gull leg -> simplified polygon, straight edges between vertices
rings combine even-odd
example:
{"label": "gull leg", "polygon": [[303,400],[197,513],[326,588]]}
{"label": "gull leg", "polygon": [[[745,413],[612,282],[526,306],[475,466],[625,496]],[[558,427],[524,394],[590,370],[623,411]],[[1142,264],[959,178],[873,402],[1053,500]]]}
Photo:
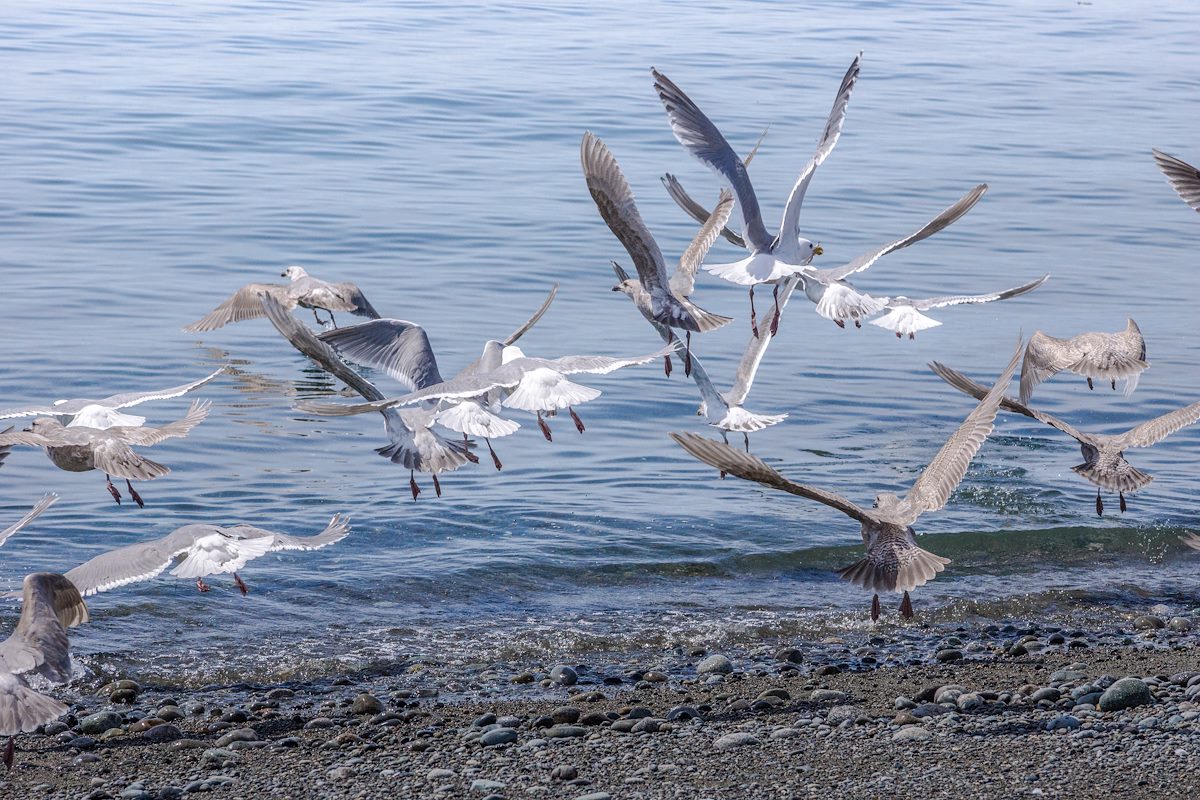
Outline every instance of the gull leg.
{"label": "gull leg", "polygon": [[198,577],[196,581],[196,585],[199,592],[206,593],[210,591],[211,587],[203,581],[203,577]]}
{"label": "gull leg", "polygon": [[568,406],[568,410],[578,432],[582,434],[585,430],[585,426],[580,418],[572,408]]}
{"label": "gull leg", "polygon": [[496,470],[500,471],[503,465],[492,447],[489,439],[485,436],[485,442],[487,443],[488,449],[494,464]]}
{"label": "gull leg", "polygon": [[671,360],[670,355],[664,355],[664,371],[665,375],[669,378],[672,372],[672,364]]}
{"label": "gull leg", "polygon": [[743,432],[744,444],[745,451],[749,454],[749,440],[747,432]]}
{"label": "gull leg", "polygon": [[128,478],[127,480],[127,489],[131,497],[137,504],[140,508],[144,508],[145,504],[138,492],[133,488]]}
{"label": "gull leg", "polygon": [[15,750],[15,736],[9,736],[7,743],[4,748],[3,752],[2,759],[7,771],[11,771],[14,760]]}
{"label": "gull leg", "polygon": [[539,427],[545,439],[551,442],[553,441],[551,431],[548,425],[542,417],[542,413],[539,409],[537,413],[537,418]]}
{"label": "gull leg", "polygon": [[770,327],[770,332],[773,337],[777,334],[779,322],[780,322],[781,312],[779,308],[778,293],[778,284],[775,284],[773,289],[774,311]]}
{"label": "gull leg", "polygon": [[915,333],[910,332],[908,335],[909,340],[915,340]]}
{"label": "gull leg", "polygon": [[1100,492],[1098,488],[1096,498],[1096,512],[1098,516],[1102,516],[1104,507]]}
{"label": "gull leg", "polygon": [[121,503],[121,497],[118,491],[111,481],[111,477],[107,474],[106,475],[107,488],[110,494],[119,506]]}
{"label": "gull leg", "polygon": [[689,330],[686,334],[686,340],[684,360],[684,366],[685,376],[690,376],[691,372],[690,338],[691,334]]}
{"label": "gull leg", "polygon": [[431,474],[432,481],[434,485],[435,489],[436,496],[440,498],[442,493],[440,487],[440,483],[436,474]]}
{"label": "gull leg", "polygon": [[1116,381],[1115,379],[1111,379],[1111,388],[1112,390],[1116,390]]}
{"label": "gull leg", "polygon": [[843,329],[845,328],[845,324],[843,320],[839,319],[835,319],[834,322],[839,328]]}
{"label": "gull leg", "polygon": [[1094,389],[1093,380],[1090,376],[1088,377],[1087,378],[1087,384],[1089,388],[1089,390],[1093,390]]}
{"label": "gull leg", "polygon": [[753,334],[755,338],[759,338],[759,333],[756,322],[756,314],[754,304],[754,289],[752,284],[749,290],[750,306],[750,321]]}
{"label": "gull leg", "polygon": [[1119,492],[1119,507],[1121,513],[1125,513],[1127,509],[1126,501],[1124,497],[1123,492]]}
{"label": "gull leg", "polygon": [[337,328],[336,321],[334,315],[332,311],[327,309],[327,313],[329,313],[330,317],[330,321],[334,328]]}
{"label": "gull leg", "polygon": [[855,326],[858,330],[862,328],[862,324],[860,319],[856,317],[855,316],[854,321]]}
{"label": "gull leg", "polygon": [[248,595],[248,587],[236,572],[232,574],[237,587],[243,596]]}
{"label": "gull leg", "polygon": [[420,489],[415,480],[415,475],[413,470],[410,470],[410,489],[414,502],[420,493]]}
{"label": "gull leg", "polygon": [[897,339],[902,339],[903,337],[902,333],[896,330],[895,335]]}
{"label": "gull leg", "polygon": [[907,619],[911,619],[914,615],[911,599],[908,591],[905,591],[903,597],[900,607],[900,614]]}
{"label": "gull leg", "polygon": [[317,309],[315,306],[311,309],[315,320],[319,326],[320,325],[323,329],[325,323],[320,318],[317,313]]}
{"label": "gull leg", "polygon": [[881,614],[881,608],[880,599],[877,593],[873,597],[870,613],[871,620],[874,622],[878,620]]}

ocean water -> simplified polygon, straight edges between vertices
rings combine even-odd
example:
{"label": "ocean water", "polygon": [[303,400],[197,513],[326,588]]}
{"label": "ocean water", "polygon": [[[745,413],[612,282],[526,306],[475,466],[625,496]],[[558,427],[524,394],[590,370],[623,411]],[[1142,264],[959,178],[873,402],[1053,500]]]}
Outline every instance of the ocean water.
{"label": "ocean water", "polygon": [[[180,331],[246,282],[272,282],[291,263],[331,280],[354,279],[382,313],[425,325],[445,373],[473,361],[485,339],[508,334],[560,283],[558,301],[521,344],[532,355],[647,353],[660,342],[613,284],[609,259],[629,260],[596,213],[579,171],[579,137],[591,129],[613,149],[668,260],[683,250],[695,230],[658,184],[669,169],[699,198],[715,198],[718,181],[674,141],[648,75],[655,65],[691,94],[742,152],[771,126],[751,170],[767,220],[772,223],[820,131],[841,75],[859,49],[865,61],[840,144],[811,183],[801,223],[831,266],[917,228],[979,181],[991,185],[985,199],[952,229],[881,261],[855,283],[873,293],[919,295],[993,291],[1053,273],[1036,293],[1003,303],[941,310],[943,326],[902,342],[878,328],[840,330],[794,299],[747,405],[789,420],[752,438],[751,449],[790,476],[868,502],[878,490],[904,491],[972,404],[925,369],[934,358],[985,381],[1003,366],[1020,333],[1119,330],[1132,315],[1146,335],[1151,366],[1131,399],[1064,374],[1038,389],[1036,404],[1087,429],[1118,431],[1197,398],[1200,218],[1176,197],[1150,159],[1151,146],[1200,163],[1193,3],[754,2],[715,6],[617,1],[593,9],[567,3],[471,4],[353,2],[9,4],[0,20],[6,78],[0,91],[1,406],[177,384],[229,363],[233,369],[197,394],[214,402],[207,422],[150,453],[174,472],[140,488],[147,508],[113,504],[99,475],[57,472],[36,450],[16,451],[0,472],[0,523],[14,519],[47,490],[61,494],[59,505],[0,551],[0,588],[15,588],[28,570],[66,570],[95,554],[197,521],[251,523],[299,535],[318,531],[335,511],[352,514],[353,535],[321,553],[266,556],[247,567],[247,598],[220,577],[209,595],[168,576],[94,598],[94,620],[72,638],[84,661],[129,674],[202,682],[324,672],[404,656],[523,659],[808,635],[862,625],[868,596],[831,572],[859,556],[858,526],[831,509],[733,479],[723,481],[668,440],[669,431],[703,431],[693,384],[652,364],[589,380],[604,395],[580,409],[585,435],[558,419],[548,444],[528,417],[518,435],[495,442],[506,469],[482,465],[443,476],[444,497],[410,498],[407,473],[371,452],[384,441],[377,416],[315,419],[291,409],[296,400],[341,390],[259,319],[198,336]],[[1200,588],[1199,559],[1175,538],[1200,522],[1195,481],[1200,429],[1130,455],[1156,479],[1124,513],[1095,517],[1093,488],[1069,470],[1081,457],[1071,440],[1021,417],[1004,416],[946,509],[921,520],[925,546],[955,562],[917,595],[918,609],[942,619],[1028,617],[1094,605],[1120,610],[1155,600],[1189,605]],[[694,342],[719,384],[728,384],[748,337],[745,290],[702,276],[700,304],[737,321]],[[187,398],[140,407],[157,424],[182,415]],[[713,258],[739,256],[720,243]]]}

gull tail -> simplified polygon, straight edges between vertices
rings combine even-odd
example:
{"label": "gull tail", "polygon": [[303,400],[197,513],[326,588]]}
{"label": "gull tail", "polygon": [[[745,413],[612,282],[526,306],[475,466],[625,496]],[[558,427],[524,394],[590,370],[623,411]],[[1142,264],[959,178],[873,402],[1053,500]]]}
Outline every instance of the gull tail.
{"label": "gull tail", "polygon": [[910,306],[899,306],[891,309],[883,316],[870,320],[870,324],[892,331],[901,337],[905,335],[912,337],[919,331],[924,330],[942,325],[942,323],[923,314]]}
{"label": "gull tail", "polygon": [[6,719],[10,731],[26,733],[33,732],[39,727],[55,720],[67,713],[70,709],[64,704],[29,687],[24,679],[19,675],[7,675],[0,683],[0,704],[7,710]]}
{"label": "gull tail", "polygon": [[758,414],[747,410],[740,406],[731,406],[723,418],[709,424],[721,430],[746,433],[759,431],[779,423],[788,417],[787,413],[774,415]]}
{"label": "gull tail", "polygon": [[851,583],[876,592],[892,591],[899,592],[910,591],[932,579],[952,562],[914,545],[899,548],[901,552],[881,554],[888,557],[880,558],[878,554],[871,554],[837,571],[838,575]]}
{"label": "gull tail", "polygon": [[688,300],[680,298],[679,302],[687,313],[687,317],[683,319],[663,319],[659,320],[662,324],[700,332],[707,332],[724,326],[732,322],[732,318],[708,312]]}
{"label": "gull tail", "polygon": [[1095,463],[1085,463],[1072,467],[1073,471],[1080,475],[1096,486],[1113,492],[1130,493],[1138,491],[1153,482],[1153,477],[1130,464],[1122,457],[1117,464],[1100,469]]}
{"label": "gull tail", "polygon": [[704,270],[727,281],[741,285],[754,285],[798,272],[803,268],[799,265],[789,265],[777,259],[774,255],[764,252],[758,252],[736,262],[703,265]]}

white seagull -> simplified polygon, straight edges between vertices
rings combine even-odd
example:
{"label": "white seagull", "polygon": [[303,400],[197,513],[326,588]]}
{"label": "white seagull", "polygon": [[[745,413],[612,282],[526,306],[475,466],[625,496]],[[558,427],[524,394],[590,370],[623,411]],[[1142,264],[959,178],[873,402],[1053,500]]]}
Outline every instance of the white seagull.
{"label": "white seagull", "polygon": [[136,582],[153,579],[169,567],[174,567],[170,574],[176,577],[195,580],[198,591],[207,592],[211,588],[202,578],[215,574],[231,574],[240,592],[246,596],[248,587],[238,573],[250,561],[269,553],[298,550],[311,551],[326,547],[344,539],[350,532],[348,518],[335,514],[323,530],[311,537],[292,536],[244,524],[221,526],[210,524],[192,524],[181,527],[162,538],[128,545],[99,555],[64,574],[84,597]]}
{"label": "white seagull", "polygon": [[864,508],[835,493],[790,481],[761,460],[723,444],[692,434],[672,434],[672,438],[693,456],[722,471],[831,506],[861,523],[863,544],[868,552],[864,558],[837,571],[842,578],[875,592],[871,612],[872,620],[878,619],[880,611],[878,591],[904,592],[900,614],[912,617],[910,591],[934,578],[951,561],[918,547],[913,525],[922,514],[941,509],[963,478],[971,461],[993,429],[995,416],[1005,390],[1015,371],[1021,352],[1019,345],[1005,370],[983,399],[945,443],[904,497],[880,492],[871,508]]}
{"label": "white seagull", "polygon": [[318,324],[326,324],[317,314],[317,309],[324,309],[330,316],[329,322],[335,324],[333,312],[340,311],[374,319],[380,316],[367,300],[357,285],[351,282],[331,283],[311,276],[300,266],[288,266],[280,276],[290,278],[291,283],[287,285],[267,284],[249,284],[239,289],[228,299],[203,318],[183,328],[187,332],[205,332],[217,329],[227,324],[257,318],[263,316],[259,295],[268,294],[278,303],[289,310],[298,306],[311,309]]}
{"label": "white seagull", "polygon": [[68,706],[30,688],[24,676],[35,674],[54,684],[66,683],[72,672],[67,629],[88,621],[88,610],[78,591],[64,576],[52,573],[34,573],[26,576],[23,583],[23,607],[15,630],[0,646],[0,735],[9,737],[0,760],[11,770],[14,756],[14,738],[16,734],[33,731],[67,713]]}
{"label": "white seagull", "polygon": [[916,332],[941,325],[942,323],[922,313],[933,309],[962,304],[980,304],[1007,299],[1025,294],[1041,286],[1051,276],[1047,273],[1037,279],[1019,286],[992,293],[924,298],[910,298],[903,296],[876,298],[887,312],[878,318],[870,320],[871,324],[894,332],[897,338],[915,339]]}
{"label": "white seagull", "polygon": [[[727,325],[732,319],[708,312],[692,303],[690,297],[694,290],[695,273],[728,219],[733,207],[733,196],[723,189],[718,203],[680,259],[674,273],[668,277],[664,255],[639,214],[631,189],[616,160],[601,140],[586,131],[581,142],[581,162],[589,191],[605,223],[629,253],[638,274],[638,281],[624,280],[613,289],[629,295],[645,317],[661,325],[686,332],[685,375],[690,375],[690,341],[692,332],[705,332]],[[666,373],[670,374],[670,357],[664,361]]]}
{"label": "white seagull", "polygon": [[[814,256],[823,252],[820,246],[799,236],[798,224],[802,202],[815,170],[833,150],[840,136],[849,99],[859,76],[862,55],[860,51],[845,74],[815,152],[800,174],[789,196],[777,234],[772,236],[765,227],[758,201],[743,160],[739,158],[719,130],[689,97],[664,75],[652,69],[656,91],[664,105],[674,135],[691,154],[716,171],[732,188],[742,215],[744,243],[751,252],[749,257],[733,263],[707,265],[704,269],[733,282],[750,286],[752,330],[757,334],[756,318],[753,307],[753,286],[760,283],[774,283],[808,265]],[[772,319],[772,327],[777,329],[778,320]]]}
{"label": "white seagull", "polygon": [[117,426],[142,426],[146,420],[142,416],[123,414],[119,410],[150,401],[177,398],[208,383],[228,368],[223,366],[204,378],[185,384],[160,390],[121,393],[102,399],[60,399],[48,404],[24,406],[0,410],[0,419],[36,416],[53,417],[66,426],[75,425],[100,429]]}

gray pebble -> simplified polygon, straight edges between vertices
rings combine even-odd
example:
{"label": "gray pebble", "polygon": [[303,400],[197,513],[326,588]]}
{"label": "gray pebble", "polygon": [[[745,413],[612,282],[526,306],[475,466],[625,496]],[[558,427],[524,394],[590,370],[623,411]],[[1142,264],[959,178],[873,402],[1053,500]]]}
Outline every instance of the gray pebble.
{"label": "gray pebble", "polygon": [[697,667],[698,674],[730,674],[733,670],[733,666],[730,660],[726,656],[719,654],[714,654],[702,660]]}

